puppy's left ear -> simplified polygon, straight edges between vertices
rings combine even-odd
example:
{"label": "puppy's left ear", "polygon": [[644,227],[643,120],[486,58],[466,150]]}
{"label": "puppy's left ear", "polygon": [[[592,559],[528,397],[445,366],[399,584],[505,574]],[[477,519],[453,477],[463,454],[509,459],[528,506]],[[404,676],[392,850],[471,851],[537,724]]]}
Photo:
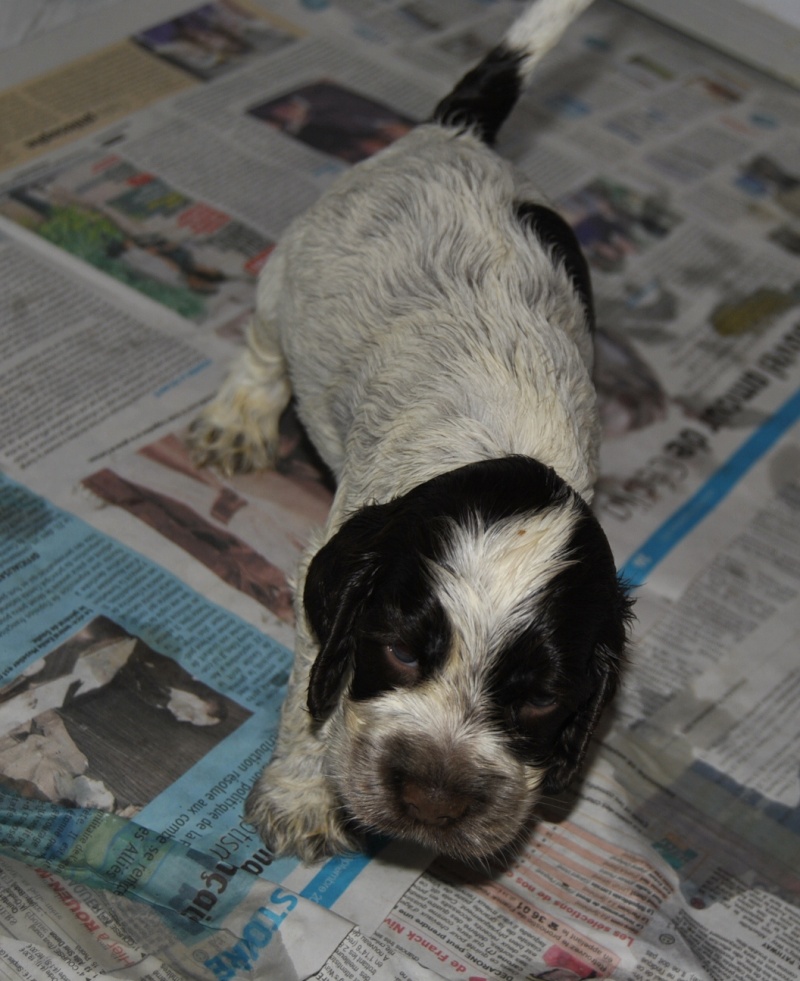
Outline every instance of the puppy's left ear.
{"label": "puppy's left ear", "polygon": [[625,660],[625,653],[632,618],[632,602],[623,583],[614,575],[612,586],[606,598],[607,608],[588,665],[588,697],[558,737],[542,788],[545,793],[556,794],[565,789],[577,775],[588,749],[592,736],[604,709],[616,692]]}
{"label": "puppy's left ear", "polygon": [[322,721],[334,707],[347,670],[355,654],[356,622],[372,592],[382,554],[381,541],[390,518],[391,504],[365,507],[350,518],[316,554],[309,565],[303,593],[304,611],[321,648],[311,670],[307,701],[310,712],[317,721]]}

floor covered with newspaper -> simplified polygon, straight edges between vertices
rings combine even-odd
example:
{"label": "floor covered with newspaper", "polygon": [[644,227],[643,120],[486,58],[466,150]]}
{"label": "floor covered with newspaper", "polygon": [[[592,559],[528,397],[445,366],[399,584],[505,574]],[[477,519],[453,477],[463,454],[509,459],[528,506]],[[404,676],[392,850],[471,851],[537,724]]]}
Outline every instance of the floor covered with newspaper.
{"label": "floor covered with newspaper", "polygon": [[572,224],[591,264],[598,317],[596,377],[604,427],[602,471],[595,507],[638,599],[635,656],[576,794],[549,804],[515,866],[477,872],[395,843],[312,867],[271,856],[242,817],[242,801],[273,749],[293,643],[290,577],[298,554],[327,513],[331,491],[291,414],[285,418],[278,469],[229,479],[192,465],[183,438],[188,424],[219,384],[253,306],[256,277],[288,223],[343,171],[406,132],[502,32],[518,5],[488,0],[256,0],[106,2],[65,3],[56,22],[6,22],[10,44],[0,62],[0,979],[299,979],[385,981],[614,978],[623,981],[796,981],[800,970],[800,388],[800,93],[609,0],[597,0],[550,57],[499,139],[498,150],[534,178]]}

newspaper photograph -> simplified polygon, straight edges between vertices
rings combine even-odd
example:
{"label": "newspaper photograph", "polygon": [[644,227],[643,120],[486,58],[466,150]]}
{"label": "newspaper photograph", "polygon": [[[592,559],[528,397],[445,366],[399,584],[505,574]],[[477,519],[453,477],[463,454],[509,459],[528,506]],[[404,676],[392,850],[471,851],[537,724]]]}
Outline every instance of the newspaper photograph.
{"label": "newspaper photograph", "polygon": [[275,468],[233,476],[193,463],[188,428],[219,387],[255,309],[258,277],[289,224],[341,175],[407,134],[497,41],[522,7],[516,0],[148,0],[135,6],[105,1],[64,6],[62,23],[9,31],[0,66],[0,979],[424,981],[579,981],[795,981],[800,971],[800,767],[800,93],[614,0],[595,0],[547,58],[498,139],[495,149],[533,180],[572,227],[590,266],[596,318],[594,374],[604,438],[594,507],[636,603],[632,645],[620,692],[595,733],[581,780],[538,806],[529,838],[514,859],[470,866],[411,844],[370,835],[362,851],[311,864],[275,856],[244,816],[244,801],[273,752],[292,664],[296,565],[327,517],[336,486],[290,405],[283,417]]}

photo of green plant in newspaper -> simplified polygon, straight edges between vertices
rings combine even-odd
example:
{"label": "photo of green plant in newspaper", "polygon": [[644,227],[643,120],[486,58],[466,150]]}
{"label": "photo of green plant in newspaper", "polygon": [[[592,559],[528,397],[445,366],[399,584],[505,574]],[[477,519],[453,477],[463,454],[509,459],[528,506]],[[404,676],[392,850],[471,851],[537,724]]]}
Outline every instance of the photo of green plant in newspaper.
{"label": "photo of green plant in newspaper", "polygon": [[274,243],[216,208],[189,197],[155,175],[114,154],[92,155],[33,182],[16,187],[0,199],[0,213],[111,277],[194,322],[224,323],[251,308],[255,280]]}
{"label": "photo of green plant in newspaper", "polygon": [[19,677],[0,689],[0,784],[27,798],[80,807],[93,807],[131,818],[249,718],[252,713],[200,681],[173,660],[156,651],[106,617],[99,616],[44,657],[31,664]]}

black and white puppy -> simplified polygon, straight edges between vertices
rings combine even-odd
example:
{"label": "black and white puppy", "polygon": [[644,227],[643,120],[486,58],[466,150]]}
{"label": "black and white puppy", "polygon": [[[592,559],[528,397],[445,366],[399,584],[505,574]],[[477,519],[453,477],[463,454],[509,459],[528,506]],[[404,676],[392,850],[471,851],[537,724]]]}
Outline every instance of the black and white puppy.
{"label": "black and white puppy", "polygon": [[272,850],[309,860],[356,847],[359,830],[410,838],[450,855],[467,859],[490,856],[520,838],[538,799],[566,785],[577,771],[601,711],[615,690],[626,643],[629,606],[604,535],[590,508],[600,440],[592,368],[592,297],[587,266],[569,226],[543,203],[537,189],[489,148],[536,64],[590,0],[537,0],[513,25],[503,40],[438,106],[432,119],[342,177],[289,229],[262,274],[247,350],[191,432],[196,459],[230,471],[270,465],[277,449],[279,416],[294,391],[300,417],[338,484],[329,522],[299,564],[296,657],[275,756],[250,793],[246,814]]}

